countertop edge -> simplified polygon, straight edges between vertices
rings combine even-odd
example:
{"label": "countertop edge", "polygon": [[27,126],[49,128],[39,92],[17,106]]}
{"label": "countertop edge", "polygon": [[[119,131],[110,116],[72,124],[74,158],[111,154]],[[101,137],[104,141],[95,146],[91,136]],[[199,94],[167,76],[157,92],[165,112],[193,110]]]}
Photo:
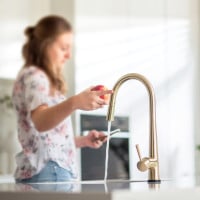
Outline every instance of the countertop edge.
{"label": "countertop edge", "polygon": [[111,193],[91,193],[93,192],[75,193],[57,192],[23,192],[17,191],[19,192],[12,191],[14,192],[6,191],[2,191],[4,192],[0,192],[0,199],[7,200],[27,199],[32,200],[73,200],[87,200],[91,199],[100,200],[104,199],[105,200],[111,200]]}

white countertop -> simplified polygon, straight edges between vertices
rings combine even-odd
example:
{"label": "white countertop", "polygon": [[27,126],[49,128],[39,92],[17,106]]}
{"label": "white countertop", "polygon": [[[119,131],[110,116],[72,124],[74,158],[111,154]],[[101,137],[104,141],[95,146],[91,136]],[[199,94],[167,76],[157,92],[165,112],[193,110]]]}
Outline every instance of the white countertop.
{"label": "white countertop", "polygon": [[147,181],[137,180],[132,181],[128,180],[109,180],[106,182],[102,180],[88,181],[67,182],[47,183],[42,183],[27,185],[29,184],[16,184],[13,177],[10,175],[0,176],[0,199],[7,200],[15,199],[20,199],[26,196],[29,200],[36,199],[38,200],[38,194],[40,199],[55,199],[59,196],[59,200],[63,199],[67,200],[67,198],[77,200],[92,199],[99,200],[97,199],[111,200],[118,200],[127,199],[125,200],[133,199],[133,195],[137,199],[146,199],[148,195],[148,200],[154,199],[169,199],[173,197],[183,200],[188,199],[192,194],[192,199],[196,200],[197,198],[200,199],[200,177],[185,177],[172,180],[168,179],[162,180],[160,184],[149,184]]}

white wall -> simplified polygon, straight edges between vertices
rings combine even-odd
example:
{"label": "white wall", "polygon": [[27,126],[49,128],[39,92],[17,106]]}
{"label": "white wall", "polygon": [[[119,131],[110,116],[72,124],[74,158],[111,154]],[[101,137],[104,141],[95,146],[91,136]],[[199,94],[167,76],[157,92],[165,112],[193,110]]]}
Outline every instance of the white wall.
{"label": "white wall", "polygon": [[11,78],[11,79],[15,78],[17,73],[22,66],[21,49],[24,41],[24,37],[23,32],[26,26],[33,24],[38,20],[41,16],[49,13],[49,0],[30,0],[28,1],[24,0],[10,1],[4,0],[0,0],[0,24],[1,28],[0,37],[0,56],[1,54],[0,61],[0,77],[7,78]]}
{"label": "white wall", "polygon": [[[112,1],[84,0],[86,1],[76,0],[76,53],[75,58],[76,74],[76,93],[88,86],[98,84],[104,84],[111,88],[118,79],[118,78],[127,73],[133,72],[140,73],[146,76],[154,86],[157,100],[157,121],[160,161],[161,178],[191,175],[195,174],[194,165],[194,136],[195,132],[194,127],[194,112],[193,108],[194,100],[194,69],[198,67],[198,63],[194,63],[195,59],[191,53],[194,49],[191,40],[193,37],[194,19],[193,15],[194,9],[194,1],[184,0],[185,1],[173,0],[156,0],[140,1],[134,0],[118,1]],[[137,83],[130,81],[124,85],[117,96],[116,115],[129,115],[131,119],[132,132],[131,130],[133,144],[140,143],[143,156],[148,156],[148,106],[147,97],[144,87]],[[133,163],[132,170],[132,177],[136,178],[147,177],[136,169],[135,165],[138,159],[134,145],[131,150],[132,154],[130,159]],[[106,114],[106,109],[100,111],[92,112],[92,114]],[[184,163],[187,159],[187,165]]]}
{"label": "white wall", "polygon": [[[194,91],[194,107],[193,105],[194,113],[194,123],[195,141],[195,145],[200,144],[200,133],[199,135],[200,125],[199,121],[200,117],[200,95],[199,84],[200,69],[199,65],[200,61],[200,47],[200,22],[199,23],[200,15],[200,3],[198,0],[194,0],[191,5],[192,13],[192,24],[191,24],[193,29],[192,34],[191,43],[192,41],[192,49],[191,54],[193,58],[194,65],[196,66],[195,69]],[[196,161],[196,174],[200,175],[200,152],[198,151],[197,150],[195,155]]]}

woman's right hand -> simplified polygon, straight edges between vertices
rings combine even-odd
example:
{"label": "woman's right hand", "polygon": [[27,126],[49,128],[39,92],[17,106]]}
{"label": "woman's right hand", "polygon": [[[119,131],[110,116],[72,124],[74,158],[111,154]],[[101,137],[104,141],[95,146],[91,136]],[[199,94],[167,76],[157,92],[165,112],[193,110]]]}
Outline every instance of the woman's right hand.
{"label": "woman's right hand", "polygon": [[[39,106],[31,112],[31,117],[34,124],[38,131],[43,132],[51,129],[58,125],[58,124],[68,116],[72,114],[76,109],[87,110],[94,110],[100,108],[104,107],[103,106],[108,104],[108,101],[101,98],[100,96],[107,94],[111,94],[113,90],[107,90],[91,91],[91,87],[82,92],[54,106],[48,106],[47,104],[43,104]],[[49,116],[53,116],[54,117],[49,117]]]}
{"label": "woman's right hand", "polygon": [[108,95],[112,94],[112,90],[102,90],[94,91],[90,90],[94,87],[91,87],[74,96],[75,100],[75,102],[77,109],[86,110],[94,110],[100,108],[101,108],[105,105],[108,105],[109,101],[107,100],[102,99],[100,96],[104,95]]}

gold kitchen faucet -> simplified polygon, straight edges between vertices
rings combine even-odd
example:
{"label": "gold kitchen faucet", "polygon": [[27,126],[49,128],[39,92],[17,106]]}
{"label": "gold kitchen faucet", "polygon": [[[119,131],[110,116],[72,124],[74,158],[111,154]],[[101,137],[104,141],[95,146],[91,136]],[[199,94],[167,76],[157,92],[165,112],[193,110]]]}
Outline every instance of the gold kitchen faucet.
{"label": "gold kitchen faucet", "polygon": [[149,173],[148,182],[160,182],[159,168],[158,149],[157,138],[156,121],[155,96],[153,88],[151,84],[143,75],[135,73],[130,73],[121,77],[115,84],[113,88],[113,92],[111,95],[109,104],[108,109],[107,118],[106,118],[108,122],[114,121],[114,113],[116,97],[119,89],[122,84],[128,80],[134,79],[139,81],[143,83],[145,86],[148,92],[149,98],[149,106],[150,128],[149,147],[149,157],[146,157],[142,158],[140,154],[139,145],[136,145],[137,152],[140,160],[137,164],[137,166],[140,171],[144,171],[149,170]]}

